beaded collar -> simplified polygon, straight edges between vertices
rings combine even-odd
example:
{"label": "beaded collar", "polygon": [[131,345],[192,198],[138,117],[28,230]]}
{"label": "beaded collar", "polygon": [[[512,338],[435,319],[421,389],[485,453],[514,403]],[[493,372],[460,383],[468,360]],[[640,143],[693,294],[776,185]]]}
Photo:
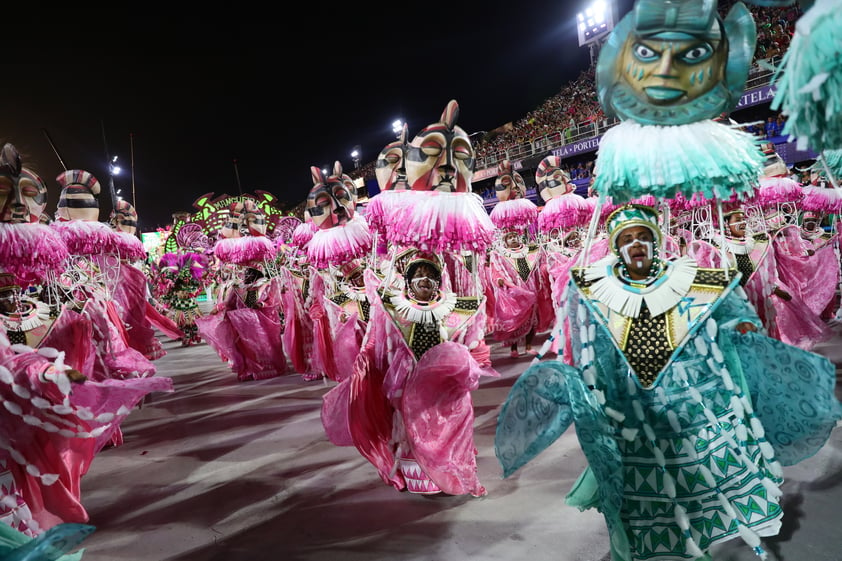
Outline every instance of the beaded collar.
{"label": "beaded collar", "polygon": [[500,253],[509,258],[513,259],[524,258],[529,254],[529,248],[526,244],[522,244],[520,248],[514,249],[506,247],[501,245],[499,249]]}
{"label": "beaded collar", "polygon": [[755,239],[751,236],[747,236],[741,239],[732,238],[727,236],[723,237],[716,233],[715,241],[722,247],[734,255],[747,255],[751,253],[755,245]]}
{"label": "beaded collar", "polygon": [[0,322],[7,331],[20,331],[27,332],[44,324],[39,316],[38,308],[34,303],[22,300],[18,310],[10,313],[0,312]]}
{"label": "beaded collar", "polygon": [[675,307],[689,291],[696,276],[697,264],[695,260],[685,257],[666,262],[666,267],[648,283],[628,284],[619,278],[615,272],[619,259],[612,254],[585,268],[585,279],[591,283],[591,292],[594,298],[605,305],[611,310],[623,316],[637,318],[644,301],[653,318]]}
{"label": "beaded collar", "polygon": [[408,297],[402,292],[394,291],[391,295],[390,301],[394,307],[397,314],[408,321],[415,323],[426,324],[432,324],[437,323],[450,314],[455,307],[457,300],[455,293],[450,292],[445,294],[439,291],[435,299],[428,302],[421,302]]}

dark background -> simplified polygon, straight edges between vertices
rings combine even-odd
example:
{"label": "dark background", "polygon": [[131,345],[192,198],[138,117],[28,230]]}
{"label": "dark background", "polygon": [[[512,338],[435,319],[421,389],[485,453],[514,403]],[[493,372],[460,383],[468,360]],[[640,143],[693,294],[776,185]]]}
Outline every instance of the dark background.
{"label": "dark background", "polygon": [[[383,146],[394,138],[392,123],[396,118],[408,122],[410,138],[424,126],[437,121],[450,98],[460,103],[459,125],[469,133],[489,130],[521,118],[557,92],[590,63],[589,49],[578,45],[574,18],[590,1],[530,0],[525,2],[363,3],[272,5],[259,10],[236,4],[190,10],[175,6],[123,6],[124,13],[80,13],[77,5],[65,17],[53,13],[30,24],[14,17],[7,33],[0,96],[0,140],[13,142],[24,156],[24,164],[43,177],[51,192],[47,212],[54,213],[59,190],[55,178],[65,167],[87,169],[103,183],[100,220],[107,220],[110,209],[108,157],[117,155],[125,173],[114,180],[123,197],[136,203],[142,231],[168,225],[173,211],[193,211],[192,202],[205,193],[230,194],[267,190],[290,208],[303,201],[312,184],[309,166],[327,167],[338,159],[347,171],[355,166],[350,154],[358,145],[362,164],[372,161]],[[631,0],[619,1],[618,17],[630,10]]]}

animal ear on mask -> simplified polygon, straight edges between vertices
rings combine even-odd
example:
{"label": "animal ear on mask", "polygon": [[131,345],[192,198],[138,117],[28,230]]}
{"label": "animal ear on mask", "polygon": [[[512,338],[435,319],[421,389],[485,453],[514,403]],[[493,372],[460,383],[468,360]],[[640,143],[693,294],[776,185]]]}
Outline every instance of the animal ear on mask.
{"label": "animal ear on mask", "polygon": [[314,185],[322,184],[326,183],[326,179],[323,172],[319,167],[315,166],[311,166],[311,177]]}
{"label": "animal ear on mask", "polygon": [[450,100],[444,110],[441,117],[440,122],[444,124],[447,128],[452,130],[454,128],[459,115],[459,106],[456,100]]}
{"label": "animal ear on mask", "polygon": [[333,169],[333,175],[337,177],[341,177],[343,174],[343,169],[340,161],[336,160],[334,164]]}
{"label": "animal ear on mask", "polygon": [[0,170],[4,171],[13,177],[17,177],[20,176],[22,169],[21,157],[15,146],[10,143],[6,143],[0,152]]}

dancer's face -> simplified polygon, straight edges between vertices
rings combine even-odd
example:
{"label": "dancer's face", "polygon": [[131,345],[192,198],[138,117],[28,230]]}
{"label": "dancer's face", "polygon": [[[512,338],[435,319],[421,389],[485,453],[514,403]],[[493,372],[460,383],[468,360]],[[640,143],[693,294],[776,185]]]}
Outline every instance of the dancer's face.
{"label": "dancer's face", "polygon": [[740,212],[737,212],[729,215],[727,225],[730,237],[740,239],[745,237],[746,233],[746,222],[744,213]]}
{"label": "dancer's face", "polygon": [[618,235],[616,243],[621,256],[632,279],[639,280],[647,278],[650,274],[654,253],[653,247],[654,243],[654,237],[651,230],[644,226],[629,226]]}

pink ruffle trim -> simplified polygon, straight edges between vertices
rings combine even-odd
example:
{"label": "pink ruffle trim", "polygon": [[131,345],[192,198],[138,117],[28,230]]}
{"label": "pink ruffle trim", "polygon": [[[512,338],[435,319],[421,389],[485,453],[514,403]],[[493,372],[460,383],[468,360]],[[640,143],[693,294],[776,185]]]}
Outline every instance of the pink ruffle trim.
{"label": "pink ruffle trim", "polygon": [[65,261],[68,257],[68,250],[61,236],[48,226],[40,224],[22,224],[0,223],[0,269],[4,272],[14,275],[21,286],[27,286],[42,283],[49,272],[61,270]]}
{"label": "pink ruffle trim", "polygon": [[415,247],[425,251],[460,251],[464,250],[483,251],[493,243],[496,229],[483,205],[482,198],[473,193],[450,193],[434,191],[395,191],[390,195],[398,199],[392,213],[386,217],[385,234],[386,241],[391,245]]}
{"label": "pink ruffle trim", "polygon": [[363,256],[372,249],[372,237],[367,223],[360,215],[356,217],[344,225],[326,229],[318,229],[307,245],[306,249],[308,260],[316,267],[322,269],[331,265],[339,266],[349,261]]}
{"label": "pink ruffle trim", "polygon": [[214,254],[222,262],[240,265],[247,265],[266,260],[273,260],[275,255],[275,248],[271,240],[264,236],[246,236],[238,238],[223,238],[217,241],[214,247]]}
{"label": "pink ruffle trim", "polygon": [[491,211],[490,216],[492,223],[499,229],[503,230],[512,228],[517,229],[524,229],[537,221],[539,211],[537,207],[530,199],[523,198],[498,202]]}

